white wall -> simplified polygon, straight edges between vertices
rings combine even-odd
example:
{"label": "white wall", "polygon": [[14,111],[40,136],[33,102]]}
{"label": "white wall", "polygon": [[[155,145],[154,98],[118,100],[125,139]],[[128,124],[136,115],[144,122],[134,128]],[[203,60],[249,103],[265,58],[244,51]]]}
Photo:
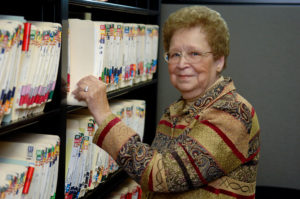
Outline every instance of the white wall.
{"label": "white wall", "polygon": [[[300,6],[240,5],[222,5],[207,5],[220,12],[223,17],[227,22],[231,33],[231,50],[227,66],[228,67],[224,72],[224,76],[228,75],[232,77],[239,92],[254,105],[258,115],[261,127],[261,154],[257,184],[261,185],[300,189],[300,94],[300,66],[299,62],[300,56]],[[160,43],[159,78],[158,89],[158,103],[157,118],[159,119],[163,111],[168,105],[179,97],[179,93],[173,88],[169,82],[167,67],[163,60],[163,47],[161,38]],[[161,15],[161,22],[164,22],[167,17],[172,11],[176,10],[186,5],[162,4]]]}

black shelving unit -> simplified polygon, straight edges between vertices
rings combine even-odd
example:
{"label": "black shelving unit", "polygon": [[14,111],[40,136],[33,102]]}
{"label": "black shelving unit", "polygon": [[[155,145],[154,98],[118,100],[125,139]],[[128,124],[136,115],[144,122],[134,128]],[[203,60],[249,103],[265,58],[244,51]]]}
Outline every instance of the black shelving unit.
{"label": "black shelving unit", "polygon": [[[11,1],[6,1],[5,5],[0,7],[0,15],[11,15],[24,16],[26,20],[35,21],[40,21],[57,22],[63,24],[63,35],[65,30],[64,25],[69,18],[83,18],[85,13],[91,13],[92,20],[103,21],[150,24],[159,24],[160,4],[161,0],[129,0],[125,1],[119,0],[112,0],[105,2],[94,0],[13,0]],[[66,67],[62,55],[61,57],[56,86],[52,102],[48,103],[45,108],[44,113],[38,114],[9,123],[0,125],[0,139],[21,132],[27,131],[48,134],[54,134],[59,136],[61,140],[58,180],[56,195],[58,199],[64,198],[64,190],[66,135],[66,122],[67,114],[83,108],[79,106],[69,106],[65,104],[65,86],[64,81],[67,75],[65,71]],[[121,99],[141,99],[146,101],[146,117],[144,139],[143,141],[149,144],[153,141],[156,124],[157,86],[157,72],[150,81],[140,83],[133,86],[114,91],[108,93],[108,100],[123,98]],[[126,173],[121,169],[112,174],[94,190],[89,192],[84,198],[103,198],[112,191],[114,187],[128,177]],[[62,52],[65,52],[64,45],[64,40],[62,40]]]}

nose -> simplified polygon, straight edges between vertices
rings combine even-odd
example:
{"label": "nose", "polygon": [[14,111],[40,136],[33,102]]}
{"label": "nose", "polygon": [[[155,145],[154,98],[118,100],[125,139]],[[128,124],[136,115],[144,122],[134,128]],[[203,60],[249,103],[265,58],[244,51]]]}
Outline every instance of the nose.
{"label": "nose", "polygon": [[177,67],[182,68],[183,68],[187,65],[185,64],[188,63],[188,61],[184,55],[185,54],[182,54],[179,59],[179,61],[177,65]]}

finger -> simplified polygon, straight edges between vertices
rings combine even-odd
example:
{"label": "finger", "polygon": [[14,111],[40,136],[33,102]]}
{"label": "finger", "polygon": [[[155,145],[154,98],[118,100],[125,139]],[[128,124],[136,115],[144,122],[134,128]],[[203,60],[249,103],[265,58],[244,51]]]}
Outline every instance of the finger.
{"label": "finger", "polygon": [[81,88],[77,87],[72,93],[73,94],[75,99],[80,100],[84,100],[86,97],[86,92],[84,92]]}
{"label": "finger", "polygon": [[74,95],[74,98],[78,100],[79,101],[86,101],[86,94],[84,92],[80,91]]}
{"label": "finger", "polygon": [[79,98],[79,89],[77,88],[71,93],[75,96],[73,97],[78,100]]}
{"label": "finger", "polygon": [[85,90],[83,91],[87,92],[87,86],[90,89],[92,86],[100,82],[99,81],[96,77],[95,77],[91,75],[89,76],[87,76],[83,78],[78,81],[77,86],[78,88],[79,86],[80,90]]}
{"label": "finger", "polygon": [[77,86],[76,89],[75,88],[72,92],[72,94],[77,95],[78,95],[78,94],[82,89],[81,88]]}
{"label": "finger", "polygon": [[88,84],[86,80],[85,79],[81,79],[77,84],[77,88],[81,89],[79,90],[84,90],[84,89]]}

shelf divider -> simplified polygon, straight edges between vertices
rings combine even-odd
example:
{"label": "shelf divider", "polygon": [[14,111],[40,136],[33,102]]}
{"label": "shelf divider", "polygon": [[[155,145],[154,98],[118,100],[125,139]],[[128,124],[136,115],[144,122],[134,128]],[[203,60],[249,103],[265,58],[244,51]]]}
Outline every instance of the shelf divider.
{"label": "shelf divider", "polygon": [[101,2],[93,0],[69,0],[69,4],[74,5],[83,6],[89,8],[96,8],[101,9],[114,11],[127,13],[143,15],[154,15],[152,16],[158,15],[158,11],[154,10],[152,10],[136,7],[118,4],[106,2]]}
{"label": "shelf divider", "polygon": [[13,131],[38,123],[41,119],[54,117],[54,116],[59,114],[60,113],[60,109],[56,109],[49,111],[35,114],[27,116],[26,118],[19,119],[19,120],[8,123],[2,123],[0,126],[0,136],[4,135]]}

